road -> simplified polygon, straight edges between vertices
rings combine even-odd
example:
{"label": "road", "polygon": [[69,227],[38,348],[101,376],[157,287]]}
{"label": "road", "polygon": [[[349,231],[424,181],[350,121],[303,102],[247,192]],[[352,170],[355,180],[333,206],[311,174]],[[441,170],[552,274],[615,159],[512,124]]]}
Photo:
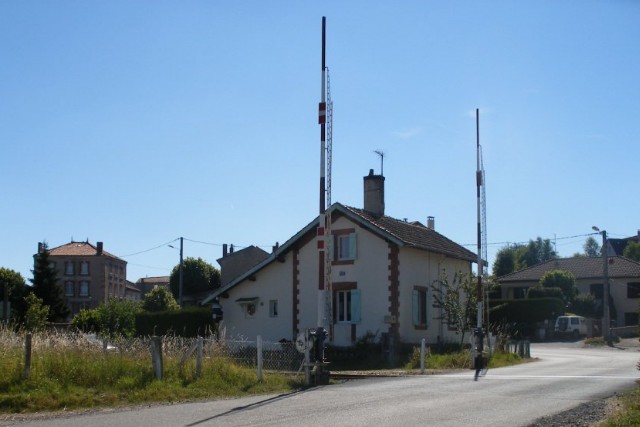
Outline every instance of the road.
{"label": "road", "polygon": [[153,407],[123,411],[109,411],[84,415],[21,422],[20,426],[55,427],[121,426],[126,427],[157,426],[282,426],[407,426],[427,425],[434,426],[525,426],[540,417],[565,410],[586,402],[611,396],[616,392],[632,387],[640,377],[636,364],[640,359],[638,348],[622,350],[614,348],[585,348],[569,343],[532,344],[531,356],[540,360],[512,367],[491,370],[477,382],[473,382],[473,371],[468,371],[451,374],[351,380],[344,383],[319,387],[284,395],[267,395],[236,399]]}

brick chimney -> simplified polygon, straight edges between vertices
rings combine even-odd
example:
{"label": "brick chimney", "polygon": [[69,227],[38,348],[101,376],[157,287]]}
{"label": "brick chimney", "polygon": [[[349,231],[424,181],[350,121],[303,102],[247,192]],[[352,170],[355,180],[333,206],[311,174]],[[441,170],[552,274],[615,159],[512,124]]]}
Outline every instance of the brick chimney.
{"label": "brick chimney", "polygon": [[97,242],[97,250],[96,254],[97,256],[101,256],[103,253],[103,242]]}
{"label": "brick chimney", "polygon": [[376,217],[380,217],[384,216],[385,207],[384,198],[384,176],[380,175],[374,175],[373,169],[370,168],[369,175],[364,177],[364,210]]}

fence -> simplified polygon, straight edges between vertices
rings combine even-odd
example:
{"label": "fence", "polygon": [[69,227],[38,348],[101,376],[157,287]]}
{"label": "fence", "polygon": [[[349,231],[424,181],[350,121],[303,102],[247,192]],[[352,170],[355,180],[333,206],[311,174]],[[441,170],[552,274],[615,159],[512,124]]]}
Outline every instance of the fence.
{"label": "fence", "polygon": [[3,337],[4,351],[9,351],[12,346],[14,354],[23,348],[22,367],[22,377],[29,379],[37,370],[32,369],[32,363],[37,367],[38,356],[47,353],[56,353],[64,358],[71,354],[80,352],[88,358],[104,355],[111,359],[124,358],[146,361],[151,369],[155,378],[161,379],[167,369],[177,367],[181,373],[198,376],[202,375],[204,365],[215,360],[225,360],[244,367],[256,370],[257,377],[260,382],[264,372],[303,373],[304,354],[297,351],[294,342],[272,342],[262,341],[259,336],[255,341],[247,340],[220,340],[209,338],[187,338],[172,336],[128,339],[104,340],[93,335],[64,333],[59,332],[42,334],[27,334],[21,337],[15,336],[8,340]]}

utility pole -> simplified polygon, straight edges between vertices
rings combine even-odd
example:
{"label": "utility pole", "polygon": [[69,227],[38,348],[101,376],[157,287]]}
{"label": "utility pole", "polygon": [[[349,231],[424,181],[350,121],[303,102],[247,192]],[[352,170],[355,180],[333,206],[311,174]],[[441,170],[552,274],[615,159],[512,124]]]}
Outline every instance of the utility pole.
{"label": "utility pole", "polygon": [[477,275],[477,321],[475,335],[476,346],[475,351],[474,367],[476,372],[475,379],[477,380],[479,373],[483,367],[483,343],[484,339],[483,324],[484,311],[483,304],[483,295],[484,293],[482,280],[483,276],[482,243],[482,223],[481,206],[482,202],[481,195],[481,191],[483,184],[483,179],[481,165],[479,127],[479,109],[476,109],[476,125],[477,147],[477,170],[476,174],[477,196],[477,250],[478,248],[477,261],[478,268]]}
{"label": "utility pole", "polygon": [[181,308],[183,304],[183,237],[180,237],[180,250],[179,271],[179,304]]}
{"label": "utility pole", "polygon": [[600,230],[596,225],[591,228],[602,235],[603,241],[601,250],[603,261],[603,321],[602,319],[603,337],[606,339],[607,345],[612,346],[612,342],[610,322],[610,307],[609,303],[610,285],[608,269],[608,249],[607,234],[606,230]]}

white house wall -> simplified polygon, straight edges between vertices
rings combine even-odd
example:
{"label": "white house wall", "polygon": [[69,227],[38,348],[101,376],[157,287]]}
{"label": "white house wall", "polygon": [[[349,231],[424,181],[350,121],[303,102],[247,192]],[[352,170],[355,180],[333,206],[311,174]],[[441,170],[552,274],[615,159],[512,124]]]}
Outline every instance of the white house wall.
{"label": "white house wall", "polygon": [[[445,270],[451,284],[456,272],[460,271],[467,274],[471,272],[470,262],[450,258],[443,255],[410,248],[405,248],[400,251],[399,258],[399,277],[400,281],[399,310],[400,333],[402,341],[417,343],[424,337],[428,343],[434,343],[439,339],[446,342],[455,342],[460,338],[450,329],[441,318],[443,313],[440,309],[433,307],[434,302],[432,286],[441,278],[441,272]],[[428,321],[426,329],[417,329],[413,326],[412,311],[412,293],[414,286],[426,287],[428,291]]]}
{"label": "white house wall", "polygon": [[[292,314],[293,310],[292,297],[292,255],[287,253],[284,264],[276,261],[258,272],[255,276],[255,281],[247,280],[229,291],[229,298],[220,298],[224,313],[223,325],[227,339],[238,339],[255,340],[258,334],[266,341],[278,341],[282,339],[293,340],[292,325]],[[243,298],[255,298],[259,298],[256,304],[256,310],[254,316],[246,316],[243,307],[236,300]],[[271,317],[269,304],[270,300],[278,300],[278,317]]]}

